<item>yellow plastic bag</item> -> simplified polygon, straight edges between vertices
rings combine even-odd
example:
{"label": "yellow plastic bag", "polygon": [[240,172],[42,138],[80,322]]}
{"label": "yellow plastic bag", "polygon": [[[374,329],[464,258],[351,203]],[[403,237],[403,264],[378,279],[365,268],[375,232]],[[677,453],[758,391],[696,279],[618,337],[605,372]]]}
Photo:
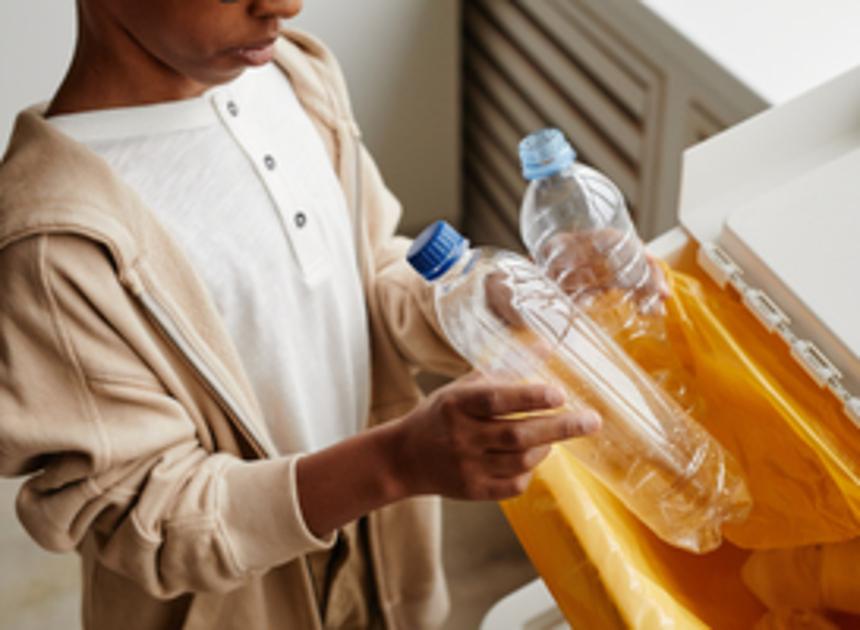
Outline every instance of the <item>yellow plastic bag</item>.
{"label": "yellow plastic bag", "polygon": [[509,521],[569,622],[576,628],[752,628],[756,623],[787,624],[802,616],[768,612],[741,580],[741,568],[753,550],[845,541],[860,535],[860,434],[831,395],[819,389],[792,358],[781,340],[767,332],[732,293],[720,289],[699,271],[688,250],[677,271],[666,269],[672,293],[667,301],[666,340],[656,344],[643,337],[618,340],[646,370],[670,364],[678,381],[691,384],[696,396],[681,402],[740,463],[755,504],[747,521],[725,527],[726,543],[716,551],[699,557],[673,548],[658,540],[617,501],[561,445],[540,465],[526,494],[502,504]]}
{"label": "yellow plastic bag", "polygon": [[[695,416],[737,459],[744,471],[754,502],[752,514],[744,523],[726,527],[726,538],[744,548],[771,548],[847,540],[860,534],[860,433],[830,394],[820,389],[792,358],[786,345],[777,336],[767,334],[764,328],[733,294],[721,290],[694,267],[686,273],[668,270],[672,296],[667,302],[667,319],[672,352],[681,358],[705,406]],[[638,360],[647,361],[640,353]]]}
{"label": "yellow plastic bag", "polygon": [[753,630],[840,630],[840,626],[820,612],[806,609],[781,609],[770,611],[754,626]]}
{"label": "yellow plastic bag", "polygon": [[573,628],[593,630],[636,629],[658,629],[750,628],[764,612],[764,608],[744,586],[739,577],[741,567],[747,555],[727,542],[710,554],[697,555],[674,548],[656,537],[612,495],[561,445],[556,445],[538,468],[526,493],[502,504],[502,508],[525,550]]}
{"label": "yellow plastic bag", "polygon": [[758,551],[752,554],[742,569],[742,576],[746,585],[760,600],[773,609],[788,607],[796,609],[830,610],[860,615],[860,538],[848,542],[805,546],[783,549]]}

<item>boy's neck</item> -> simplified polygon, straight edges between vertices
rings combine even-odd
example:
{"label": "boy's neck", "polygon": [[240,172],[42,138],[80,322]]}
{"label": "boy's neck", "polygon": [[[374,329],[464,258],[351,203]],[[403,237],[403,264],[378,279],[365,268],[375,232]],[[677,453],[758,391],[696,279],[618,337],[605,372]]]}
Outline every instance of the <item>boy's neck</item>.
{"label": "boy's neck", "polygon": [[61,84],[50,103],[45,115],[48,116],[111,108],[150,104],[194,97],[211,87],[180,74],[151,55],[125,34],[99,39],[87,35],[87,31],[81,31],[72,62]]}

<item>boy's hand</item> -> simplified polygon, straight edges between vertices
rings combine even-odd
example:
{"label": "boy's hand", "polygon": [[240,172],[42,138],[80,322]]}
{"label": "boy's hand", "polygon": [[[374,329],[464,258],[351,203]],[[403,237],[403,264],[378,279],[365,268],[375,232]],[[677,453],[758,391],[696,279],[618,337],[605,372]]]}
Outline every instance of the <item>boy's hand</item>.
{"label": "boy's hand", "polygon": [[[453,498],[485,500],[499,500],[519,494],[526,489],[532,469],[549,453],[549,445],[553,442],[592,433],[599,428],[600,420],[596,412],[589,410],[575,412],[561,406],[566,401],[558,388],[536,384],[503,384],[490,382],[472,374],[436,391],[400,422],[396,470],[407,494],[439,494]],[[500,417],[524,413],[529,416],[516,419],[504,419]]]}
{"label": "boy's hand", "polygon": [[563,291],[577,300],[614,289],[630,290],[637,301],[657,296],[661,302],[670,295],[669,285],[661,268],[646,252],[644,260],[634,264],[635,259],[640,255],[641,242],[635,235],[631,238],[626,234],[610,228],[578,232],[562,232],[550,238],[542,250],[547,275],[558,283]]}
{"label": "boy's hand", "polygon": [[526,489],[532,469],[547,455],[552,442],[591,433],[600,426],[599,416],[592,410],[573,411],[561,407],[565,401],[561,391],[545,385],[493,383],[473,373],[437,391],[401,420],[382,424],[322,450],[300,457],[296,467],[296,480],[301,508],[308,528],[319,537],[373,510],[408,497],[421,494],[439,494],[453,498],[498,500],[517,495]]}

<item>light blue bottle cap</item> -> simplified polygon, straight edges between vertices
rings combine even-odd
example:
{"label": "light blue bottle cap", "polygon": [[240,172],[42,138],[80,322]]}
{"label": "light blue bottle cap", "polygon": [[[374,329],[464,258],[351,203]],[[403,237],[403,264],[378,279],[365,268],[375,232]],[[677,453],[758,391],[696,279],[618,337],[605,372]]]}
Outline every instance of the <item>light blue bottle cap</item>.
{"label": "light blue bottle cap", "polygon": [[426,280],[431,281],[441,276],[456,263],[468,247],[469,241],[447,222],[443,220],[439,220],[425,228],[414,240],[407,254],[407,259],[411,266],[423,276]]}
{"label": "light blue bottle cap", "polygon": [[559,130],[554,128],[545,128],[526,136],[519,144],[519,151],[523,177],[529,181],[555,174],[567,167],[576,159],[576,152],[565,138],[563,133]]}

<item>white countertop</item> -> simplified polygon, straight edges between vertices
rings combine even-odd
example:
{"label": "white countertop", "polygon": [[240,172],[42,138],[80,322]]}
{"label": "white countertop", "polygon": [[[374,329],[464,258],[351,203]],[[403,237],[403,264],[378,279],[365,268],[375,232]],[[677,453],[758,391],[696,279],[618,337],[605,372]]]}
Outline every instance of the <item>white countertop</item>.
{"label": "white countertop", "polygon": [[860,65],[860,0],[683,0],[641,0],[643,4],[698,47],[768,103],[779,104],[855,66]]}

